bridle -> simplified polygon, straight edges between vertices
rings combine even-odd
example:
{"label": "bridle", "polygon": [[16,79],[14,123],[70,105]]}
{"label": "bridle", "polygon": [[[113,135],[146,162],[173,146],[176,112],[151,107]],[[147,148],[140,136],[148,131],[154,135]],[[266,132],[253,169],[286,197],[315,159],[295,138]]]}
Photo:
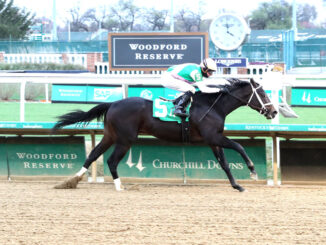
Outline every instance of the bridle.
{"label": "bridle", "polygon": [[[252,91],[252,92],[248,101],[246,101],[239,97],[231,93],[229,90],[225,88],[224,91],[226,93],[240,101],[244,104],[251,107],[252,108],[258,110],[261,115],[262,113],[265,117],[267,115],[269,111],[266,106],[271,105],[273,104],[271,102],[267,103],[263,103],[263,102],[258,92],[257,91],[258,89],[262,89],[262,85],[257,86],[259,87],[254,87],[254,86],[251,81],[249,83],[251,87]],[[219,93],[218,97],[216,99],[210,107],[203,115],[199,120],[199,122],[202,121],[205,116],[210,112],[222,95],[222,93]],[[255,95],[257,99],[260,104],[260,107],[250,104],[254,96]]]}
{"label": "bridle", "polygon": [[[248,100],[249,101],[246,101],[239,97],[233,94],[229,91],[228,92],[231,96],[239,100],[245,104],[246,105],[251,107],[252,108],[257,110],[260,114],[267,115],[268,111],[267,106],[272,104],[271,102],[267,103],[264,103],[261,98],[261,97],[257,91],[258,89],[262,89],[262,85],[257,86],[259,87],[253,87],[255,86],[251,83],[253,82],[249,82],[250,86],[251,86],[252,92]],[[257,99],[260,105],[261,106],[258,106],[250,104],[251,102],[255,95]]]}

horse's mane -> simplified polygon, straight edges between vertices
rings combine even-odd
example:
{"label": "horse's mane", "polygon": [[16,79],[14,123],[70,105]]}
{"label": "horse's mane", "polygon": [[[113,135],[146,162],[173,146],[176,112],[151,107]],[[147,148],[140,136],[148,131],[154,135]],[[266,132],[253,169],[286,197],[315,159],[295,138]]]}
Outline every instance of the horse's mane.
{"label": "horse's mane", "polygon": [[[235,78],[226,78],[225,81],[226,79],[228,83],[216,85],[213,87],[221,88],[225,88],[230,91],[231,90],[235,88],[240,87],[247,85],[248,85],[249,81],[242,80]],[[199,94],[203,94],[202,93],[201,91],[196,92]],[[203,93],[206,96],[210,94],[205,93]]]}
{"label": "horse's mane", "polygon": [[250,82],[242,80],[235,78],[227,78],[226,80],[229,82],[224,85],[221,86],[228,88],[226,89],[231,89],[231,88],[243,86],[249,83]]}

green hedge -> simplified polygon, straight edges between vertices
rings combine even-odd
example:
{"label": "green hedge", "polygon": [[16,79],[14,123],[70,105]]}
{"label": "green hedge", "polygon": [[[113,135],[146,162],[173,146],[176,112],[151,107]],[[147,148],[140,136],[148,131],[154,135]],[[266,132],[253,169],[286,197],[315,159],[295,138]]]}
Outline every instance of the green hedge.
{"label": "green hedge", "polygon": [[50,70],[54,71],[63,70],[65,71],[70,70],[85,70],[85,67],[81,66],[82,65],[67,64],[47,63],[39,63],[41,64],[35,63],[22,63],[8,64],[0,63],[0,70],[34,70],[45,71]]}

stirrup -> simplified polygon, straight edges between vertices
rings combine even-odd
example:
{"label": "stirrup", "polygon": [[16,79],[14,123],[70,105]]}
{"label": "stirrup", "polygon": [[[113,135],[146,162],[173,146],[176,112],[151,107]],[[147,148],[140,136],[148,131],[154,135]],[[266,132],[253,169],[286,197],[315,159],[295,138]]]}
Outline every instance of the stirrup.
{"label": "stirrup", "polygon": [[182,111],[182,108],[177,108],[179,109],[175,109],[173,113],[175,116],[184,117],[188,117],[189,116],[186,112]]}

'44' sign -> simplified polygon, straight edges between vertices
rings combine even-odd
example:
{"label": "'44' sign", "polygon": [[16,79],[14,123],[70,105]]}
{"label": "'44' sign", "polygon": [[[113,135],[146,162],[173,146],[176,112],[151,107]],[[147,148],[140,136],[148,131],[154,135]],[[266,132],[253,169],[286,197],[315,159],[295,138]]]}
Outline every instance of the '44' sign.
{"label": "'44' sign", "polygon": [[310,104],[311,102],[311,94],[309,93],[308,92],[306,96],[306,92],[304,92],[302,97],[302,101]]}

